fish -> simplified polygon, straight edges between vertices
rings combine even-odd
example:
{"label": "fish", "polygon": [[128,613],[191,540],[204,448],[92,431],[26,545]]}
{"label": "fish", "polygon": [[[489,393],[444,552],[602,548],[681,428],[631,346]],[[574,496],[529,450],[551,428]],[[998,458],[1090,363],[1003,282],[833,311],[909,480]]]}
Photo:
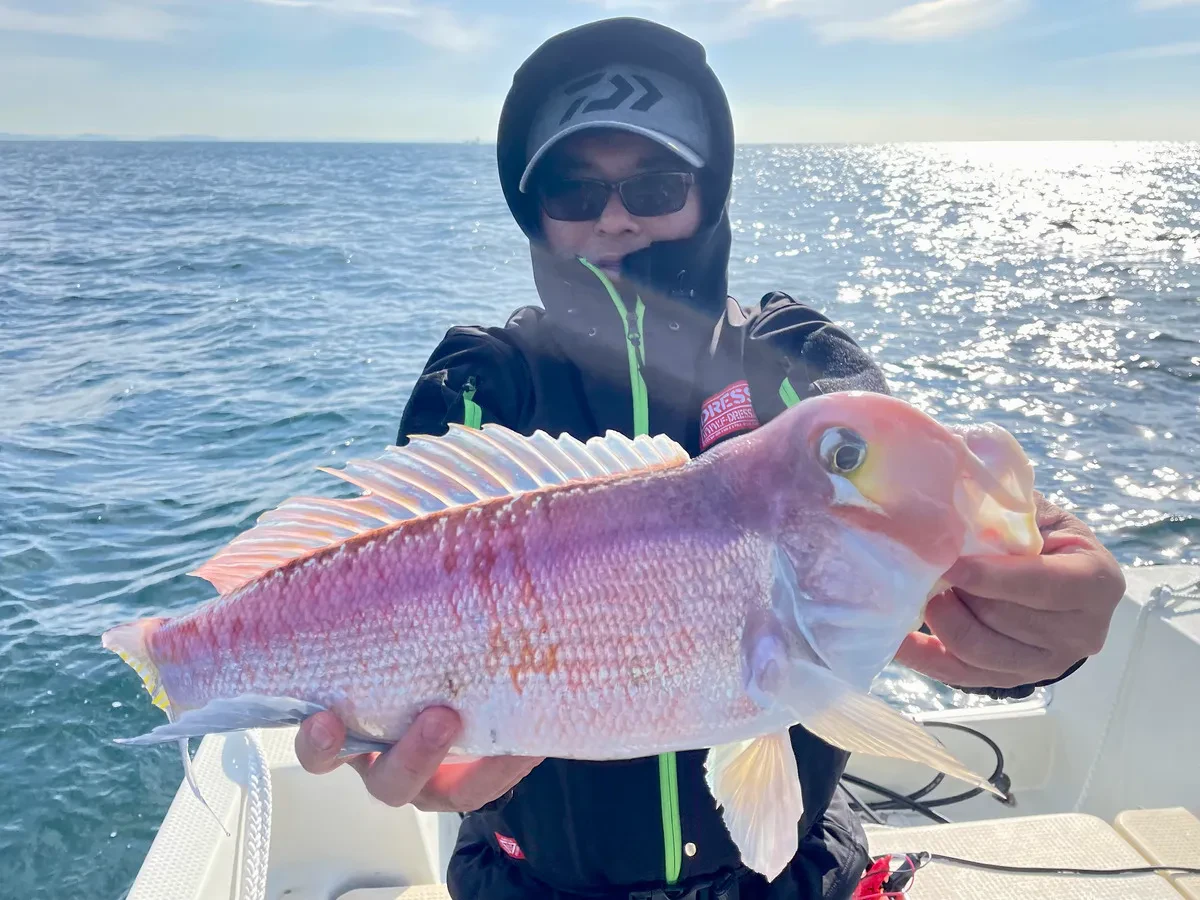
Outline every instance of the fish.
{"label": "fish", "polygon": [[706,783],[745,864],[772,880],[795,855],[804,803],[788,729],[798,724],[841,750],[915,761],[999,795],[919,725],[869,692],[873,679],[888,664],[957,559],[967,553],[1039,553],[1032,466],[1016,439],[998,424],[944,425],[908,402],[890,395],[852,391],[810,396],[753,431],[737,435],[693,458],[667,435],[628,437],[615,431],[588,439],[456,425],[327,472],[359,490],[352,498],[293,496],[193,571],[219,594],[182,616],[141,618],[105,630],[101,643],[131,665],[168,721],[123,744],[179,742],[189,783],[188,738],[293,724],[328,709],[347,725],[345,753],[388,747],[430,705],[453,708],[463,723],[451,754],[463,758],[510,755],[610,761],[707,748]]}

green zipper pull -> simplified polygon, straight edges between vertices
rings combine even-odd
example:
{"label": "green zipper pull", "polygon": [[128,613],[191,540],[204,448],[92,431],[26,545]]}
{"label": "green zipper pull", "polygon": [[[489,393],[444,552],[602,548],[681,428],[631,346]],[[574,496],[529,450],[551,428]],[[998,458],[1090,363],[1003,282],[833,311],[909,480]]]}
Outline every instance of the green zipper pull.
{"label": "green zipper pull", "polygon": [[475,376],[469,376],[466,382],[466,386],[462,394],[464,406],[464,420],[463,424],[469,428],[481,429],[482,411],[480,406],[474,402],[473,398],[476,392],[476,385]]}
{"label": "green zipper pull", "polygon": [[779,394],[785,405],[789,408],[796,405],[802,401],[791,382],[789,378],[785,376],[779,388]]}

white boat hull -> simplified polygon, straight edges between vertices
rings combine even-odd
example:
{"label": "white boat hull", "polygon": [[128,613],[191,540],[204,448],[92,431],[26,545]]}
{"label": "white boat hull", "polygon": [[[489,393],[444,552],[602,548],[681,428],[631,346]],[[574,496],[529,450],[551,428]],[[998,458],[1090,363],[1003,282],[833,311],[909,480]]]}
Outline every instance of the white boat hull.
{"label": "white boat hull", "polygon": [[[1072,865],[1099,868],[1146,864],[1148,850],[1129,831],[1154,834],[1154,823],[1175,822],[1166,830],[1182,842],[1170,852],[1195,858],[1165,860],[1168,864],[1200,866],[1200,820],[1200,782],[1200,600],[1178,599],[1172,608],[1157,608],[1151,598],[1163,583],[1178,590],[1200,577],[1200,566],[1156,566],[1125,570],[1129,590],[1115,614],[1105,649],[1044,697],[1018,703],[925,714],[922,720],[966,723],[1001,746],[1016,802],[1011,808],[985,794],[944,810],[956,825],[869,829],[873,852],[961,847],[957,855],[1029,865]],[[279,729],[260,735],[274,781],[267,897],[294,900],[393,900],[397,897],[445,896],[443,882],[458,828],[459,816],[390,808],[368,796],[353,770],[312,777],[300,768],[293,752],[294,729]],[[239,735],[206,737],[195,758],[195,773],[208,801],[232,836],[226,837],[183,783],[129,893],[129,900],[237,899],[246,807],[247,739]],[[1023,877],[935,866],[920,874],[914,897],[1031,896]],[[1179,897],[1190,882],[1154,875],[1102,880],[1099,886],[1071,877],[1037,881],[1038,897]],[[850,773],[907,794],[930,779],[929,769],[892,760],[855,756]],[[936,735],[975,771],[991,772],[992,751],[969,735],[939,728]],[[1137,810],[1170,810],[1132,826]],[[959,793],[965,786],[947,778],[939,794]],[[1200,879],[1192,879],[1195,897],[1200,900]],[[1189,819],[1197,824],[1194,838],[1188,839]]]}

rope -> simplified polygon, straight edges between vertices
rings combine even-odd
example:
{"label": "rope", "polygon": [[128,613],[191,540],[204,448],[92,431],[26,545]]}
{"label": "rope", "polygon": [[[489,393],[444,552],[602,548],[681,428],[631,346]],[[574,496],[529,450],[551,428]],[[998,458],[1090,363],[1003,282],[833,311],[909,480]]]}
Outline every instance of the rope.
{"label": "rope", "polygon": [[266,894],[267,872],[270,842],[272,787],[270,770],[257,728],[244,731],[247,743],[247,758],[246,803],[243,837],[241,877],[238,900],[264,900]]}
{"label": "rope", "polygon": [[1141,646],[1152,613],[1170,610],[1178,600],[1198,598],[1197,591],[1200,587],[1200,580],[1176,589],[1164,582],[1152,590],[1149,600],[1143,605],[1136,620],[1133,639],[1121,673],[1116,696],[1105,721],[1097,747],[1073,810],[1079,813],[1089,795],[1119,712],[1124,710],[1131,691],[1130,673],[1140,655]]}

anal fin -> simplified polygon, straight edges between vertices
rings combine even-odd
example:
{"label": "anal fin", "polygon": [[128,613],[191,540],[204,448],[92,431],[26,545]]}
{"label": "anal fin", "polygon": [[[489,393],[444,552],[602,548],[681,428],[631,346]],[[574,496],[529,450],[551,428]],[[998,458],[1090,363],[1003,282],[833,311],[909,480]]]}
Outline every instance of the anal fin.
{"label": "anal fin", "polygon": [[394,746],[394,742],[376,741],[347,734],[342,747],[337,754],[339,759],[372,753],[382,753]]}
{"label": "anal fin", "polygon": [[[115,739],[117,744],[141,746],[177,741],[185,748],[187,739],[259,728],[267,728],[297,725],[312,715],[325,710],[326,706],[292,697],[247,694],[232,698],[216,698],[197,709],[185,711],[173,720],[137,737]],[[338,754],[340,758],[370,753],[382,753],[394,746],[394,742],[348,733]],[[478,758],[451,751],[444,760],[446,764],[467,763]]]}
{"label": "anal fin", "polygon": [[711,793],[722,810],[724,822],[746,865],[772,880],[789,864],[798,849],[798,826],[804,807],[794,752],[788,732],[784,731],[754,739],[711,748],[706,759],[706,778]]}
{"label": "anal fin", "polygon": [[202,707],[184,712],[171,721],[137,737],[116,739],[116,743],[128,745],[148,745],[218,733],[246,730],[252,728],[266,728],[298,724],[313,714],[326,708],[321,705],[294,698],[249,694],[231,698],[218,698],[210,701]]}
{"label": "anal fin", "polygon": [[227,837],[231,836],[216,813],[204,798],[195,779],[191,764],[188,742],[187,738],[179,738],[178,744],[181,755],[186,781],[196,798],[212,816]]}

